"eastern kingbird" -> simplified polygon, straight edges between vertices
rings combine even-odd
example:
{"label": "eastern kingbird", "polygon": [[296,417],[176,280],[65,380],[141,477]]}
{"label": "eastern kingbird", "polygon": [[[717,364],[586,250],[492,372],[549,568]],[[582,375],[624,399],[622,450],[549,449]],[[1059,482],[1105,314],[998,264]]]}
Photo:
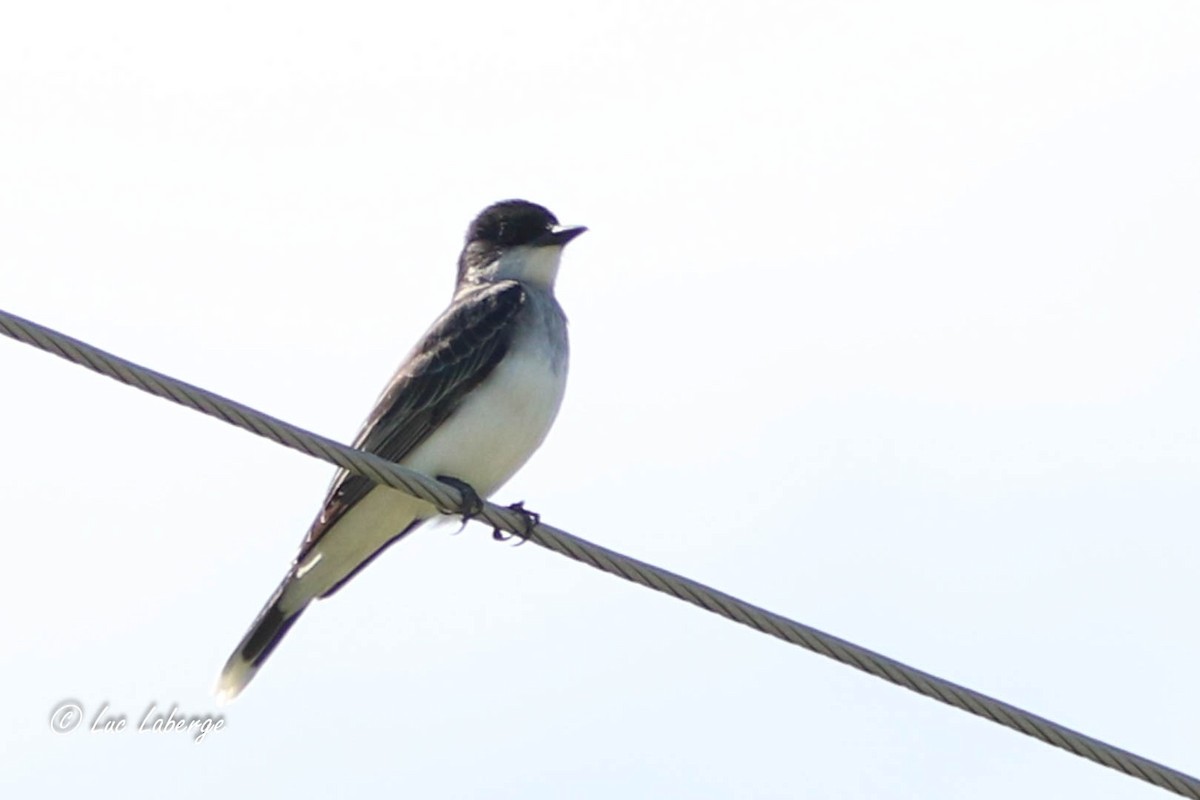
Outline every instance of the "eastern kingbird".
{"label": "eastern kingbird", "polygon": [[[553,292],[563,247],[587,228],[561,226],[550,210],[526,201],[509,199],[482,210],[468,228],[458,264],[457,282],[451,303],[403,361],[354,440],[354,446],[461,487],[465,483],[480,497],[488,497],[510,479],[541,444],[558,412],[565,388],[568,362],[567,322]],[[431,504],[341,469],[334,477],[323,506],[303,540],[293,564],[223,668],[215,691],[220,699],[231,700],[241,692],[312,600],[329,597],[383,550],[440,512]]]}

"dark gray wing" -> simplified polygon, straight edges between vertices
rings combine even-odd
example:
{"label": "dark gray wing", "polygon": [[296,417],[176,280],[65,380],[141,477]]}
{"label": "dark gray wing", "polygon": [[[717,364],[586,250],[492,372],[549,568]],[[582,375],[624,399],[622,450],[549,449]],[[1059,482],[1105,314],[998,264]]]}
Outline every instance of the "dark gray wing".
{"label": "dark gray wing", "polygon": [[[393,461],[400,461],[458,408],[465,396],[487,377],[508,351],[512,336],[512,322],[525,303],[525,291],[515,280],[481,286],[460,297],[439,317],[391,381],[355,439],[354,446]],[[300,558],[348,510],[376,485],[368,479],[342,470],[335,476],[324,505],[302,543]]]}

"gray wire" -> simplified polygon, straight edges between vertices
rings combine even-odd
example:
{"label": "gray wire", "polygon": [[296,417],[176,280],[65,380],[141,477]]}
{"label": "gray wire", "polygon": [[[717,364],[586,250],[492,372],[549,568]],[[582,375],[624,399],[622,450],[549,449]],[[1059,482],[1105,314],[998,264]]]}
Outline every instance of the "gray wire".
{"label": "gray wire", "polygon": [[[528,534],[531,541],[575,560],[693,604],[704,609],[934,699],[1015,730],[1181,796],[1200,799],[1200,779],[1116,747],[980,693],[945,680],[829,634],[745,602],[697,582],[586,541],[541,522]],[[460,492],[427,476],[312,433],[202,389],[132,363],[0,309],[0,332],[139,389],[217,418],[258,435],[431,502],[447,514],[466,511]],[[495,527],[517,534],[525,533],[525,518],[512,510],[488,502],[478,517]]]}

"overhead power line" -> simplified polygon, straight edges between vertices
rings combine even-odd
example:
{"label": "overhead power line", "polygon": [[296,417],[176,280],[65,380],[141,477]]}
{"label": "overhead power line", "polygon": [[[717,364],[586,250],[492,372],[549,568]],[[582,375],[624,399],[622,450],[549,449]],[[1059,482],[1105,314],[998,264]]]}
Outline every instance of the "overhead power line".
{"label": "overhead power line", "polygon": [[[759,631],[803,647],[913,691],[994,722],[1179,795],[1200,800],[1200,779],[1124,750],[978,692],[943,679],[824,632],[750,604],[695,581],[581,539],[542,522],[527,531],[527,518],[519,512],[488,502],[477,518],[573,559],[688,602]],[[0,309],[0,333],[147,392],[217,418],[258,435],[428,501],[446,513],[461,514],[469,509],[458,491],[430,477],[299,428],[241,404],[128,361]]]}

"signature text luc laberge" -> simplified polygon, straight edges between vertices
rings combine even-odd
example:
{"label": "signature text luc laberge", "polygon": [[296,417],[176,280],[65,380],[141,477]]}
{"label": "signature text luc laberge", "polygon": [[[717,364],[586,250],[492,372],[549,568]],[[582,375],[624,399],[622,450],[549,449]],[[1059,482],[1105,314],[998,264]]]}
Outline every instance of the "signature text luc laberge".
{"label": "signature text luc laberge", "polygon": [[[147,708],[136,728],[137,733],[186,733],[191,735],[196,743],[202,742],[209,733],[219,731],[225,727],[224,715],[201,714],[195,715],[184,715],[174,703],[167,712],[160,710],[156,702],[152,702]],[[97,733],[109,733],[122,732],[130,728],[127,715],[112,712],[108,703],[104,703],[91,721],[90,730]]]}

